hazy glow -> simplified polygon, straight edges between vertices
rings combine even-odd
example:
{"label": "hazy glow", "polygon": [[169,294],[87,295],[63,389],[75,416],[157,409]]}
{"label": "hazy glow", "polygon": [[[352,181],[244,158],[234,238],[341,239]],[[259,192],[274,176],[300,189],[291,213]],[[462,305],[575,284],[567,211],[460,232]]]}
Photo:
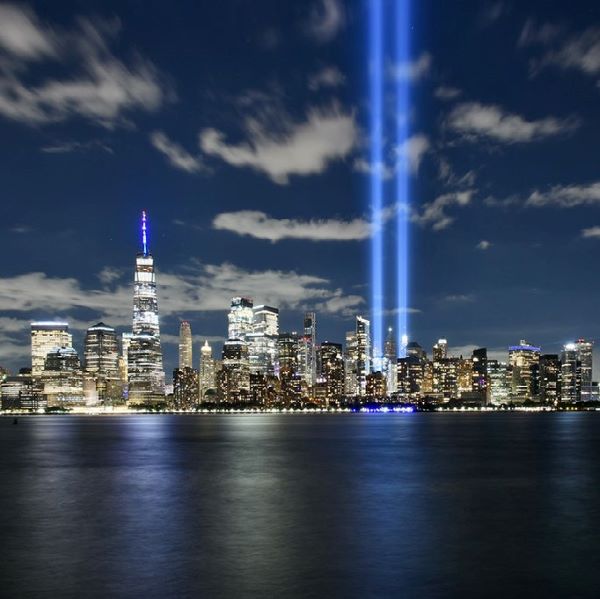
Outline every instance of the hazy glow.
{"label": "hazy glow", "polygon": [[370,125],[370,157],[372,168],[370,183],[370,199],[372,214],[373,232],[371,246],[371,295],[373,355],[376,358],[382,355],[383,343],[383,233],[382,229],[383,183],[381,168],[383,160],[383,21],[382,0],[369,0],[369,79],[371,120]]}
{"label": "hazy glow", "polygon": [[[405,357],[406,343],[408,339],[409,246],[409,210],[399,210],[397,214],[396,287],[397,327],[396,325],[397,344],[401,357]],[[410,64],[410,0],[396,0],[395,30],[395,61],[397,65]],[[409,138],[410,84],[410,78],[398,78],[396,85],[396,116],[397,122],[396,141],[397,147],[401,147]],[[407,154],[397,156],[398,163],[396,171],[396,199],[399,204],[410,205],[410,171]]]}

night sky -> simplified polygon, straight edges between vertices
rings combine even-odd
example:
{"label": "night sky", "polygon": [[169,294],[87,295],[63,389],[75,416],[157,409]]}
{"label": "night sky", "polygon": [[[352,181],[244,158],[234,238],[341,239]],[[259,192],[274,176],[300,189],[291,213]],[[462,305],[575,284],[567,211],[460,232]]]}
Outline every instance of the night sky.
{"label": "night sky", "polygon": [[[412,165],[410,337],[428,348],[440,336],[458,353],[484,344],[496,355],[523,337],[550,353],[577,337],[599,338],[597,261],[600,256],[600,5],[592,0],[503,2],[414,0],[411,63],[393,63],[391,27],[385,44],[386,165],[370,165],[368,143],[369,106],[366,2],[337,0],[109,1],[56,2],[0,4],[0,165],[1,179],[0,364],[13,369],[29,364],[29,321],[64,317],[70,322],[80,354],[85,329],[101,319],[123,331],[131,326],[133,267],[139,246],[138,221],[142,208],[150,214],[150,248],[156,260],[166,371],[175,367],[178,324],[182,318],[191,321],[196,362],[200,342],[208,337],[218,350],[226,331],[226,311],[232,294],[281,307],[281,330],[300,330],[304,309],[317,310],[319,340],[342,341],[356,313],[369,314],[369,171],[379,167],[386,175],[385,202],[391,209],[406,199],[393,197],[394,156],[404,151]],[[386,220],[387,309],[393,313],[393,217]],[[398,80],[411,85],[412,107],[408,115],[395,115],[393,91]],[[399,147],[393,134],[397,118],[409,118],[411,138]],[[392,23],[393,2],[386,3]]]}

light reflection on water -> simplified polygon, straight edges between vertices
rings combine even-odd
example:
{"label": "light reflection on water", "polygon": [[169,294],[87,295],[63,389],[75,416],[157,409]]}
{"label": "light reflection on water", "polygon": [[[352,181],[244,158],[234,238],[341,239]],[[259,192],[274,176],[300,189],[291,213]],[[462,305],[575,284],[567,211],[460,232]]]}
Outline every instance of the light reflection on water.
{"label": "light reflection on water", "polygon": [[20,418],[19,426],[0,418],[1,468],[0,514],[2,594],[8,596],[191,596],[226,597],[255,596],[330,597],[400,596],[405,597],[518,596],[534,587],[545,596],[595,596],[593,560],[598,560],[600,515],[600,414],[540,414],[284,415],[237,415]]}

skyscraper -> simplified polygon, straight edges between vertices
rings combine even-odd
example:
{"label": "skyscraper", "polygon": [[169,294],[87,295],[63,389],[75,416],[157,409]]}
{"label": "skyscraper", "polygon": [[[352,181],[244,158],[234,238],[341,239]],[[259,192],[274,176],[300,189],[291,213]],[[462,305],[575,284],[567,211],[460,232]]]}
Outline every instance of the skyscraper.
{"label": "skyscraper", "polygon": [[131,404],[139,404],[148,401],[159,401],[164,400],[164,387],[165,377],[163,366],[160,338],[158,305],[153,257],[148,250],[148,239],[146,213],[142,212],[142,247],[136,258],[136,266],[134,284],[132,337],[130,342],[128,354],[128,399]]}
{"label": "skyscraper", "polygon": [[193,364],[192,335],[190,323],[187,321],[182,321],[180,324],[179,339],[179,369],[192,368]]}
{"label": "skyscraper", "polygon": [[274,375],[277,358],[277,343],[279,331],[279,309],[264,305],[260,305],[253,308],[253,323],[252,332],[246,334],[246,339],[248,343],[250,367],[251,374]]}
{"label": "skyscraper", "polygon": [[118,342],[114,329],[101,322],[87,329],[84,346],[84,368],[86,380],[90,380],[98,400],[103,403],[110,401],[120,400],[122,395],[122,388],[120,383]]}
{"label": "skyscraper", "polygon": [[228,339],[232,340],[235,339],[245,341],[248,334],[253,332],[254,315],[253,306],[253,299],[245,297],[235,297],[231,299],[230,310],[228,316]]}
{"label": "skyscraper", "polygon": [[576,343],[569,343],[565,345],[561,354],[561,378],[560,395],[562,403],[572,403],[581,400],[582,378],[581,363],[579,359],[579,352]]}
{"label": "skyscraper", "polygon": [[518,402],[529,401],[533,400],[536,396],[538,391],[538,378],[539,370],[540,348],[528,344],[525,340],[521,340],[519,345],[509,347],[509,367],[512,375],[511,388],[511,399]]}
{"label": "skyscraper", "polygon": [[592,373],[593,351],[593,341],[579,338],[574,344],[578,355],[578,359],[580,363],[581,383],[581,399],[584,401],[588,401],[592,399]]}
{"label": "skyscraper", "polygon": [[44,394],[49,407],[63,407],[84,405],[83,378],[79,357],[73,347],[58,347],[47,353],[42,378],[44,385]]}
{"label": "skyscraper", "polygon": [[300,361],[299,368],[304,384],[309,390],[313,390],[315,386],[317,375],[316,352],[316,316],[315,312],[306,312],[304,316],[303,331],[303,335],[300,341]]}
{"label": "skyscraper", "polygon": [[545,354],[540,357],[539,384],[540,399],[542,403],[555,406],[560,398],[561,376],[561,363],[557,354]]}
{"label": "skyscraper", "polygon": [[299,372],[299,341],[297,333],[280,333],[278,340],[278,372],[281,384],[281,392],[282,398],[286,405],[293,403],[301,398],[302,384],[302,378]]}
{"label": "skyscraper", "polygon": [[216,389],[216,376],[215,361],[212,355],[212,349],[207,340],[205,342],[201,349],[201,358],[199,372],[199,379],[200,401],[207,401],[207,391]]}
{"label": "skyscraper", "polygon": [[357,385],[359,395],[364,396],[366,393],[367,375],[371,372],[371,349],[370,326],[370,321],[362,316],[356,316],[356,355],[357,359],[356,366]]}
{"label": "skyscraper", "polygon": [[320,347],[321,374],[325,384],[325,397],[327,403],[338,400],[344,395],[344,365],[342,348],[341,344],[329,342],[323,342]]}
{"label": "skyscraper", "polygon": [[36,377],[41,375],[44,367],[47,354],[54,349],[62,347],[72,347],[72,337],[69,332],[68,323],[64,322],[47,321],[31,322],[31,340],[32,376]]}
{"label": "skyscraper", "polygon": [[241,401],[248,401],[250,398],[250,375],[248,353],[248,347],[246,343],[238,339],[230,339],[224,343],[222,355],[222,380],[221,391],[226,402],[235,403]]}

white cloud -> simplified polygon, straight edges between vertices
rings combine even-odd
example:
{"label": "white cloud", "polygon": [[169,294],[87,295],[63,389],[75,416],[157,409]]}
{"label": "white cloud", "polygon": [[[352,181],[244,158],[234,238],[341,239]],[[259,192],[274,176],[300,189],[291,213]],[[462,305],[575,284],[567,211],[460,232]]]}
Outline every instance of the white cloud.
{"label": "white cloud", "polygon": [[57,41],[52,31],[43,27],[36,16],[28,7],[11,4],[1,4],[0,9],[0,45],[10,54],[16,57],[29,60],[38,59],[45,56],[54,56],[57,52]]}
{"label": "white cloud", "polygon": [[477,249],[484,251],[489,249],[492,245],[492,243],[486,240],[481,240],[476,246]]}
{"label": "white cloud", "polygon": [[579,122],[574,118],[560,119],[553,117],[530,121],[519,115],[506,112],[500,107],[496,105],[485,105],[475,102],[461,103],[451,111],[446,122],[447,126],[459,134],[464,138],[472,140],[480,138],[486,138],[506,144],[531,142],[555,135],[571,132],[579,126]]}
{"label": "white cloud", "polygon": [[226,143],[224,134],[214,129],[206,129],[200,133],[199,142],[202,150],[207,154],[218,157],[233,166],[248,167],[264,173],[278,184],[287,184],[291,175],[309,175],[323,172],[331,162],[342,159],[348,155],[358,142],[358,130],[354,113],[344,112],[336,105],[327,109],[311,108],[304,122],[294,122],[284,113],[278,114],[278,123],[284,131],[280,134],[273,133],[272,128],[261,120],[247,119],[245,125],[248,141],[235,145]]}
{"label": "white cloud", "polygon": [[94,149],[100,149],[110,154],[114,153],[111,147],[101,140],[97,139],[93,139],[85,142],[73,141],[58,141],[46,146],[40,148],[40,152],[51,154],[62,154],[76,152],[85,152]]}
{"label": "white cloud", "polygon": [[448,100],[452,100],[457,98],[462,95],[462,91],[457,88],[449,86],[442,86],[437,87],[434,92],[434,96],[439,99],[444,101]]}
{"label": "white cloud", "polygon": [[309,90],[316,91],[322,88],[336,88],[344,84],[346,79],[342,72],[336,66],[326,66],[309,77],[308,82]]}
{"label": "white cloud", "polygon": [[548,23],[539,25],[532,19],[528,19],[521,32],[518,42],[518,46],[523,47],[535,45],[546,45],[552,42],[561,36],[562,32],[562,27]]}
{"label": "white cloud", "polygon": [[579,185],[568,185],[564,186],[560,185],[554,186],[544,191],[534,190],[525,201],[525,205],[534,207],[553,206],[568,208],[585,205],[596,205],[600,204],[600,182],[596,182],[591,184]]}
{"label": "white cloud", "polygon": [[415,174],[417,173],[423,157],[431,147],[431,144],[427,136],[423,134],[415,134],[405,141],[402,145],[398,146],[397,151],[398,157],[407,161],[411,173]]}
{"label": "white cloud", "polygon": [[457,175],[451,165],[445,157],[441,156],[439,159],[438,175],[439,179],[447,185],[454,187],[465,188],[463,187],[471,188],[475,183],[477,176],[474,170],[470,170],[463,175]]}
{"label": "white cloud", "polygon": [[473,191],[454,192],[444,194],[438,197],[432,202],[424,204],[420,212],[416,210],[411,216],[412,220],[422,226],[431,226],[433,230],[437,231],[446,229],[454,222],[454,218],[450,216],[446,213],[447,208],[455,206],[462,207],[467,205],[471,202]]}
{"label": "white cloud", "polygon": [[600,226],[595,226],[591,227],[582,229],[581,234],[582,238],[600,238]]}
{"label": "white cloud", "polygon": [[[340,241],[363,240],[369,238],[374,230],[370,222],[362,218],[356,218],[352,220],[330,219],[323,219],[301,220],[284,218],[280,219],[273,218],[263,212],[246,210],[237,212],[223,213],[217,215],[213,221],[213,228],[232,232],[238,234],[275,242],[285,239],[299,239],[315,241]],[[382,221],[387,222],[396,211],[387,210],[382,215]]]}
{"label": "white cloud", "polygon": [[444,297],[443,300],[450,303],[470,303],[475,301],[474,295],[468,294],[451,294]]}
{"label": "white cloud", "polygon": [[305,31],[309,37],[319,43],[325,43],[334,39],[343,28],[346,20],[344,8],[340,0],[318,0],[317,4],[313,6],[308,19],[305,25]]}
{"label": "white cloud", "polygon": [[183,147],[169,139],[166,134],[160,131],[156,131],[151,134],[150,139],[153,146],[159,151],[164,154],[168,162],[175,168],[191,173],[203,172],[208,170],[199,156],[194,156],[187,152]]}
{"label": "white cloud", "polygon": [[432,63],[432,56],[428,53],[422,53],[416,60],[408,62],[394,64],[390,64],[388,68],[389,75],[396,80],[406,80],[415,81],[423,78],[429,73]]}
{"label": "white cloud", "polygon": [[[134,110],[154,111],[174,96],[153,64],[138,55],[129,66],[114,56],[109,49],[109,42],[118,32],[119,24],[79,19],[76,31],[66,31],[42,25],[36,15],[28,9],[18,5],[2,5],[0,9],[0,116],[32,125],[63,121],[74,116],[82,117],[109,128],[128,122],[126,115]],[[29,70],[32,62],[44,60],[75,67],[75,71],[69,76],[36,82]]]}
{"label": "white cloud", "polygon": [[376,174],[385,180],[391,179],[395,174],[396,170],[393,166],[389,166],[382,162],[377,164],[368,162],[366,159],[358,157],[353,161],[353,170],[360,173],[372,175]]}

